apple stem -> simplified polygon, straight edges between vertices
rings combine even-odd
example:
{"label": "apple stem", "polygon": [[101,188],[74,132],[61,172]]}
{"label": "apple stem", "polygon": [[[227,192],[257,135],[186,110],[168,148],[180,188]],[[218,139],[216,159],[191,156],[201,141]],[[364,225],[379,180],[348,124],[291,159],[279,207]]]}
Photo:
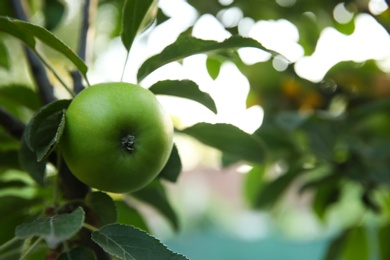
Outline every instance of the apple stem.
{"label": "apple stem", "polygon": [[127,151],[131,152],[134,151],[134,143],[135,137],[129,134],[121,138],[121,142],[122,148],[123,148]]}

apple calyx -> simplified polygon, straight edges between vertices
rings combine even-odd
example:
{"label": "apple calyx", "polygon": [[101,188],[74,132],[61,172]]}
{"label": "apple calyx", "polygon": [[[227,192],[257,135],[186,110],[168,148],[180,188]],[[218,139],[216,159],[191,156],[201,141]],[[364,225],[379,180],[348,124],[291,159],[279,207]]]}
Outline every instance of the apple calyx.
{"label": "apple calyx", "polygon": [[121,144],[122,148],[129,152],[130,152],[134,151],[134,147],[135,141],[134,143],[135,137],[129,134],[127,134],[127,135],[121,138]]}

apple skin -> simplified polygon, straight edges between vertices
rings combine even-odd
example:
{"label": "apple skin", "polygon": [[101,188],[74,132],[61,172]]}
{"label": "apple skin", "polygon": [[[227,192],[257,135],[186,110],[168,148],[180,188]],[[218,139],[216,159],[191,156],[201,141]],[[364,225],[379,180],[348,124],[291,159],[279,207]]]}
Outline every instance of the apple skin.
{"label": "apple skin", "polygon": [[171,120],[152,92],[140,86],[127,83],[116,82],[98,84],[85,89],[76,96],[66,111],[64,132],[60,142],[61,153],[67,165],[76,178],[91,187],[104,191],[116,193],[132,192],[140,189],[155,179],[168,160],[173,144],[173,128]]}

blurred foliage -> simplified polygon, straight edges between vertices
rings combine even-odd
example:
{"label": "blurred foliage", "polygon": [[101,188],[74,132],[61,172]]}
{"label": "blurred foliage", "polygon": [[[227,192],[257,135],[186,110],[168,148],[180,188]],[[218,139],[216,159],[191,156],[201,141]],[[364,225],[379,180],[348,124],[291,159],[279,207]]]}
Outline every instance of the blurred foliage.
{"label": "blurred foliage", "polygon": [[[299,33],[298,44],[303,47],[305,56],[310,56],[314,51],[322,31],[325,27],[332,27],[344,34],[352,34],[355,29],[354,18],[361,13],[370,14],[388,33],[390,26],[390,9],[378,14],[372,14],[367,1],[255,0],[220,1],[216,0],[187,0],[197,11],[199,17],[204,14],[214,15],[234,37],[223,43],[190,38],[191,30],[185,31],[178,40],[159,54],[147,60],[143,65],[152,66],[142,77],[166,63],[199,53],[208,53],[206,66],[211,78],[216,79],[224,62],[231,60],[250,82],[250,91],[247,97],[247,108],[259,104],[264,110],[264,118],[261,126],[251,136],[230,125],[214,125],[203,123],[179,131],[223,152],[222,165],[227,166],[239,161],[244,161],[254,167],[246,175],[243,194],[249,206],[259,210],[269,210],[276,215],[278,206],[286,199],[287,191],[295,191],[298,195],[309,194],[312,211],[323,224],[327,222],[336,205],[342,204],[343,199],[352,187],[359,190],[353,200],[358,203],[362,211],[347,213],[356,215],[353,221],[345,224],[330,244],[324,259],[369,259],[373,256],[382,259],[389,259],[390,255],[387,245],[390,235],[390,77],[373,59],[361,62],[344,61],[332,67],[320,82],[312,82],[298,76],[292,63],[283,71],[277,71],[270,60],[249,65],[243,62],[235,50],[241,47],[254,47],[265,50],[261,45],[243,37],[239,37],[239,21],[226,25],[221,18],[223,13],[231,9],[240,10],[243,19],[249,18],[255,21],[286,20],[295,25]],[[38,94],[41,86],[32,80],[30,86],[23,83],[9,85],[0,83],[0,106],[2,117],[0,132],[0,196],[4,202],[0,207],[4,228],[0,237],[0,245],[12,238],[16,226],[24,222],[31,222],[45,206],[45,215],[51,216],[49,203],[52,191],[47,185],[53,183],[50,174],[44,182],[42,165],[30,164],[34,153],[26,154],[29,149],[24,139],[20,140],[12,134],[19,124],[23,126],[45,103]],[[42,46],[35,48],[35,37],[68,57],[85,77],[84,63],[74,58],[74,54],[52,37],[66,24],[68,6],[65,1],[23,1],[27,15],[37,26],[2,19],[0,42],[0,75],[14,75],[17,67],[31,79],[37,71],[24,69],[29,61],[25,59],[13,60],[14,46],[10,46],[9,36],[5,34],[10,24],[20,29],[11,33],[23,41],[38,53]],[[145,29],[144,18],[153,21],[152,29],[170,19],[160,8],[154,13],[147,13],[153,1],[148,1],[139,16],[127,18],[123,16],[124,0],[99,0],[89,8],[96,28],[95,37],[104,36],[107,42],[117,37],[125,37],[126,49],[129,50],[136,34]],[[112,201],[103,194],[88,195],[87,216],[90,221],[105,217],[106,208],[116,208],[118,215],[117,222],[132,225],[149,232],[149,228],[136,207],[128,204],[125,199]],[[166,195],[162,182],[158,179],[146,188],[125,198],[132,197],[155,208],[172,223],[173,228],[178,229],[179,221]],[[153,87],[155,94],[164,93],[192,99],[205,105],[215,112],[215,105],[208,94],[201,92],[193,82],[181,81],[172,88],[173,81],[162,81]],[[182,165],[176,148],[160,178],[173,182],[177,180]],[[10,1],[0,1],[0,16],[18,17]],[[351,13],[351,19],[342,24],[334,18],[335,6],[344,8]],[[27,173],[21,170],[27,161],[27,168],[40,172],[40,182],[33,182]],[[56,139],[48,137],[50,145],[44,144],[45,159],[52,163],[51,153]],[[133,18],[138,27],[123,33],[123,22],[131,22]],[[72,203],[63,208],[64,212],[69,212],[79,206]],[[45,122],[52,131],[58,132],[56,122]],[[102,44],[94,49],[94,59],[106,45]],[[57,60],[52,62],[63,69],[63,62]],[[39,119],[40,125],[45,125],[44,119]],[[8,120],[14,118],[12,128]],[[10,173],[18,178],[9,178]],[[40,185],[46,181],[46,187]]]}
{"label": "blurred foliage", "polygon": [[[336,204],[340,203],[345,193],[348,193],[349,183],[359,187],[360,195],[354,199],[359,200],[361,207],[366,209],[357,222],[348,223],[345,230],[331,244],[325,259],[370,259],[373,255],[385,260],[389,255],[383,243],[388,230],[390,216],[387,210],[390,181],[390,79],[389,74],[380,69],[376,61],[370,60],[358,63],[350,61],[344,61],[332,67],[321,82],[315,83],[299,77],[291,63],[284,72],[276,71],[270,61],[247,65],[237,59],[233,59],[237,66],[250,82],[250,92],[247,98],[247,106],[260,105],[264,110],[264,119],[262,125],[254,134],[260,137],[267,146],[268,157],[264,165],[256,166],[248,173],[245,185],[245,196],[249,204],[255,208],[262,209],[277,208],[288,190],[300,183],[300,187],[295,188],[297,193],[310,193],[312,198],[311,205],[314,213],[324,222]],[[315,49],[322,30],[327,27],[332,27],[344,34],[352,34],[354,30],[354,17],[363,13],[372,15],[387,31],[390,27],[389,9],[377,15],[371,14],[367,1],[264,1],[246,0],[224,1],[188,0],[190,4],[195,7],[199,14],[212,14],[223,23],[221,14],[228,9],[239,8],[242,12],[242,19],[250,18],[255,21],[284,19],[294,24],[299,32],[299,44],[303,47],[306,56],[310,56]],[[379,253],[365,230],[366,225],[370,226],[371,221],[361,221],[364,216],[374,214],[381,224],[373,229],[379,234]],[[337,5],[342,5],[354,15],[348,23],[340,24],[334,17],[334,10]],[[232,26],[225,24],[225,29],[233,34],[239,33],[238,22]],[[274,172],[277,165],[281,172]],[[209,75],[214,78],[214,71]]]}

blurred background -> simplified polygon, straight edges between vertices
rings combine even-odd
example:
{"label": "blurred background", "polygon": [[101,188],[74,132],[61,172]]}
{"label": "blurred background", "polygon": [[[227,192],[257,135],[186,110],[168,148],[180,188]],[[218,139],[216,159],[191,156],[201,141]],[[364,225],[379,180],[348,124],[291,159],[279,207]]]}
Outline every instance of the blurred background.
{"label": "blurred background", "polygon": [[[252,48],[240,48],[234,54],[222,52],[196,55],[168,64],[154,72],[140,83],[145,88],[162,79],[190,79],[197,83],[202,91],[209,93],[216,102],[218,113],[214,114],[197,103],[179,98],[160,96],[160,101],[170,114],[176,128],[182,129],[199,122],[230,123],[249,133],[261,137],[267,148],[268,156],[264,165],[248,165],[238,161],[185,135],[177,133],[175,139],[183,165],[183,172],[176,184],[167,183],[168,196],[177,212],[181,228],[175,232],[168,222],[154,210],[143,205],[141,209],[153,233],[172,249],[186,255],[191,259],[298,259],[302,260],[339,259],[333,256],[342,251],[342,259],[390,259],[386,243],[390,237],[390,76],[390,12],[386,0],[327,1],[283,0],[159,0],[158,21],[136,38],[122,80],[137,84],[136,74],[141,63],[174,42],[182,32],[190,30],[194,37],[209,40],[221,41],[235,34],[256,39],[267,48],[278,53],[275,57],[268,52]],[[120,9],[123,1],[102,0],[97,2],[93,22],[97,25],[90,35],[94,46],[89,48],[87,56],[91,65],[88,75],[91,84],[110,81],[120,81],[126,60],[126,51],[120,40]],[[77,47],[77,34],[69,33],[79,24],[82,1],[66,0],[62,21],[52,30],[71,47]],[[8,72],[0,71],[3,84],[14,83],[31,84],[23,66]],[[58,62],[57,67],[65,73],[64,60],[45,49],[45,54]],[[22,53],[16,47],[10,59],[17,61]],[[67,93],[60,87],[56,89],[58,96],[67,97]],[[38,12],[31,21],[39,23],[43,17]]]}

